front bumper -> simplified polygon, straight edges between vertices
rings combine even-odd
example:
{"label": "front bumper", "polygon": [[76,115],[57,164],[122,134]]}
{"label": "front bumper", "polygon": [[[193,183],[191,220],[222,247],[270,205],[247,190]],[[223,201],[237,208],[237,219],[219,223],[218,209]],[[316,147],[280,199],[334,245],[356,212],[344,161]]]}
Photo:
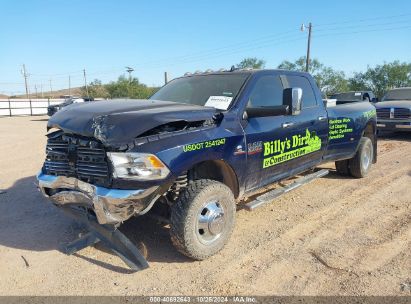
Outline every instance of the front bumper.
{"label": "front bumper", "polygon": [[377,128],[381,130],[394,131],[411,131],[411,120],[394,120],[382,119],[378,119],[377,122]]}
{"label": "front bumper", "polygon": [[41,172],[37,175],[40,191],[47,197],[57,206],[83,206],[90,210],[94,211],[97,219],[100,224],[117,224],[126,220],[135,214],[145,212],[152,204],[157,197],[158,186],[154,186],[146,189],[135,189],[131,190],[115,189],[106,188],[90,184],[73,177],[46,175]]}

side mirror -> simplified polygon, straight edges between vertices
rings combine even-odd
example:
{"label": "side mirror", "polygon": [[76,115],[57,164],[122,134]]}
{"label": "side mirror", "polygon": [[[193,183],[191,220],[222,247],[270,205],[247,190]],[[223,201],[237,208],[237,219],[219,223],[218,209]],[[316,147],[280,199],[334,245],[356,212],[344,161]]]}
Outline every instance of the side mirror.
{"label": "side mirror", "polygon": [[373,103],[376,103],[380,100],[376,97],[375,97],[371,99],[372,104]]}
{"label": "side mirror", "polygon": [[303,92],[301,88],[287,88],[283,90],[283,105],[289,107],[291,116],[292,115],[296,115],[300,114],[302,107],[302,98]]}

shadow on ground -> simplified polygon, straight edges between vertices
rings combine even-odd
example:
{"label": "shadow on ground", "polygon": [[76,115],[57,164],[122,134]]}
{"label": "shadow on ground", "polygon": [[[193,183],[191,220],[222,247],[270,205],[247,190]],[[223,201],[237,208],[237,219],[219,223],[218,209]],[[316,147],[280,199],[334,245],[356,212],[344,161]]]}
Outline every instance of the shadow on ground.
{"label": "shadow on ground", "polygon": [[44,122],[50,120],[47,118],[43,118],[45,119],[31,119],[31,121],[35,121]]}
{"label": "shadow on ground", "polygon": [[[3,189],[4,193],[0,194],[0,246],[36,251],[62,250],[63,245],[75,240],[82,227],[45,199],[37,189],[35,176],[19,179],[11,188]],[[148,262],[160,262],[171,263],[192,261],[176,251],[171,243],[167,227],[160,225],[153,219],[148,216],[144,216],[137,218],[132,218],[119,228],[133,243],[147,248]],[[76,256],[95,264],[117,272],[128,272],[127,269],[108,264],[103,261],[98,261],[83,255],[80,251]],[[97,244],[96,249],[111,253],[112,252]]]}
{"label": "shadow on ground", "polygon": [[394,140],[396,141],[400,140],[401,141],[407,141],[411,142],[411,132],[379,132],[378,137],[378,139],[382,139],[386,141]]}

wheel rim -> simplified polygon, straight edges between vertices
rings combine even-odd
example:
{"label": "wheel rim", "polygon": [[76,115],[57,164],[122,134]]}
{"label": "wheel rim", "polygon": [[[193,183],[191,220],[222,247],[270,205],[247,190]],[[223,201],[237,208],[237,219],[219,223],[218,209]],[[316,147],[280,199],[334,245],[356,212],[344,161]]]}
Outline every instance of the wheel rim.
{"label": "wheel rim", "polygon": [[199,240],[203,244],[207,245],[215,241],[220,238],[224,230],[225,226],[225,219],[224,208],[222,204],[218,201],[212,201],[207,203],[201,208],[197,218],[197,222],[196,233]]}
{"label": "wheel rim", "polygon": [[367,171],[370,165],[372,157],[371,152],[371,147],[368,145],[367,144],[364,148],[362,156],[362,167],[364,171]]}

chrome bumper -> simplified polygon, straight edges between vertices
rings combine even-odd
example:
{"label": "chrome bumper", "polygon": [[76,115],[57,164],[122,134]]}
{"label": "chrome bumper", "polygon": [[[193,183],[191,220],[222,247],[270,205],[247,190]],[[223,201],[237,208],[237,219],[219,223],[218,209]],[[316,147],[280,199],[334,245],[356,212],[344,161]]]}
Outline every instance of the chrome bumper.
{"label": "chrome bumper", "polygon": [[384,119],[378,119],[377,122],[377,128],[381,129],[394,130],[398,129],[399,130],[411,130],[411,120],[407,119],[408,120],[404,120]]}
{"label": "chrome bumper", "polygon": [[93,185],[82,181],[73,177],[57,176],[47,175],[40,172],[37,176],[39,187],[42,193],[52,201],[56,206],[71,205],[84,206],[90,208],[95,212],[97,219],[100,224],[115,224],[123,222],[135,214],[145,212],[147,208],[151,207],[152,196],[159,186],[155,186],[147,189],[128,190],[116,189],[111,189]]}

